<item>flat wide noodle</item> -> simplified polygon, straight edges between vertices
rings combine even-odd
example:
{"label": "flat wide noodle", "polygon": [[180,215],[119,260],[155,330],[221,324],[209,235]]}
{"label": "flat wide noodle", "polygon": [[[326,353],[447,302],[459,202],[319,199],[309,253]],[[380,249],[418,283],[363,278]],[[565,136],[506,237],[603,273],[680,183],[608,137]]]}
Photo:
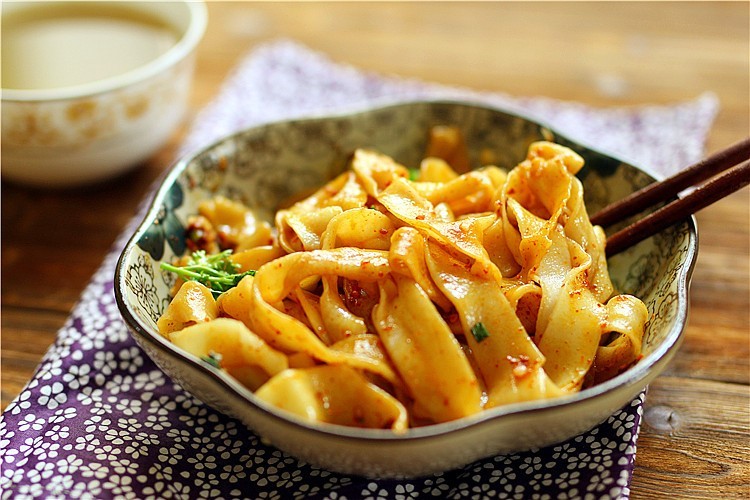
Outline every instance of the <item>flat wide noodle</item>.
{"label": "flat wide noodle", "polygon": [[416,416],[436,422],[442,422],[473,414],[481,410],[481,394],[480,385],[460,345],[426,294],[413,280],[393,274],[392,279],[381,281],[381,299],[373,313],[375,326],[393,362],[408,388],[415,402],[414,409]]}
{"label": "flat wide noodle", "polygon": [[[459,314],[463,330],[470,333],[465,337],[486,384],[488,395],[487,407],[516,402],[538,399],[561,394],[560,390],[551,381],[543,369],[545,358],[532,341],[504,295],[498,281],[476,277],[463,262],[452,257],[437,244],[429,244],[428,264],[433,277],[443,293],[451,300]],[[484,338],[470,332],[480,324],[488,334]]]}
{"label": "flat wide noodle", "polygon": [[227,318],[218,318],[211,322],[195,324],[171,335],[170,340],[176,345],[201,358],[213,356],[217,364],[231,373],[255,390],[272,376],[288,368],[288,360],[284,354],[275,350],[251,331],[240,321]]}
{"label": "flat wide noodle", "polygon": [[193,227],[195,233],[205,227],[217,233],[208,243],[223,250],[222,243],[232,244],[231,265],[241,272],[255,271],[214,300],[210,290],[195,282],[183,283],[158,323],[160,331],[180,346],[227,371],[270,404],[315,422],[403,431],[408,427],[450,421],[502,405],[563,396],[618,375],[640,359],[642,336],[649,316],[644,304],[632,295],[614,295],[607,267],[604,230],[591,224],[583,200],[583,186],[575,176],[584,160],[571,149],[544,141],[530,144],[527,158],[509,172],[490,165],[470,171],[467,144],[454,126],[432,131],[431,155],[411,170],[384,154],[362,149],[353,152],[350,169],[307,197],[276,213],[273,234],[243,206],[222,198],[205,203]]}
{"label": "flat wide noodle", "polygon": [[158,330],[164,337],[169,337],[170,333],[181,330],[192,325],[211,321],[218,316],[217,305],[210,290],[206,286],[194,281],[189,281],[182,285],[157,323]]}
{"label": "flat wide noodle", "polygon": [[[550,249],[542,260],[538,273],[541,284],[543,298],[540,306],[539,317],[537,324],[536,343],[547,358],[546,370],[554,382],[566,392],[571,392],[579,390],[586,374],[592,365],[606,322],[606,307],[597,301],[592,291],[587,287],[586,272],[591,263],[590,257],[583,253],[578,245],[570,242],[559,232],[554,232],[552,238],[553,242]],[[580,265],[574,266],[573,261],[585,259]]]}
{"label": "flat wide noodle", "polygon": [[298,415],[309,420],[349,426],[384,429],[403,431],[407,428],[408,420],[406,409],[397,399],[365,379],[354,369],[344,366],[331,365],[302,369],[290,369],[278,374],[256,391],[256,395],[261,399],[275,406]]}

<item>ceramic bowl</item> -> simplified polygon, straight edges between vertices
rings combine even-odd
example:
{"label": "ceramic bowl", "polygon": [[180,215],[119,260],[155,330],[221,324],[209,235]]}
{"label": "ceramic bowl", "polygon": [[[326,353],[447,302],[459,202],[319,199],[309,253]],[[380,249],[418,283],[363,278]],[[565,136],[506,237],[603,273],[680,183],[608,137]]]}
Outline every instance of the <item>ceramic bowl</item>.
{"label": "ceramic bowl", "polygon": [[[70,8],[86,8],[86,16],[94,17],[116,9],[129,19],[144,16],[174,32],[175,42],[162,54],[146,63],[114,76],[58,87],[50,82],[51,87],[2,88],[2,174],[4,179],[36,186],[65,187],[96,182],[119,174],[145,160],[165,144],[182,120],[186,111],[194,64],[194,50],[204,34],[207,21],[206,5],[199,1],[157,2],[102,2],[81,3]],[[61,10],[74,2],[3,2],[2,9],[4,32],[6,19],[30,15],[31,10],[53,9],[61,15],[74,15]],[[33,59],[22,64],[35,64]]]}
{"label": "ceramic bowl", "polygon": [[349,153],[356,147],[373,147],[408,165],[417,165],[425,150],[428,128],[437,124],[458,125],[466,135],[471,154],[476,158],[485,147],[497,152],[497,165],[510,168],[524,158],[528,143],[545,138],[571,147],[583,156],[587,164],[579,174],[585,186],[586,202],[591,212],[653,181],[649,174],[614,157],[569,140],[549,128],[522,117],[470,103],[448,102],[407,102],[344,115],[281,122],[245,130],[225,138],[176,164],[166,177],[147,214],[122,253],[116,272],[116,299],[135,340],[166,373],[207,404],[244,422],[266,441],[299,458],[333,471],[377,477],[402,477],[417,476],[458,467],[484,457],[550,445],[590,429],[627,404],[663,370],[676,351],[685,325],[688,310],[687,287],[696,256],[696,228],[691,218],[609,259],[610,269],[617,290],[641,297],[651,314],[643,345],[643,359],[629,370],[604,383],[563,398],[497,407],[456,421],[412,429],[400,436],[385,430],[359,429],[304,421],[261,402],[240,384],[193,356],[175,347],[157,333],[155,322],[168,303],[171,278],[160,271],[158,264],[186,251],[183,230],[187,215],[196,212],[198,202],[220,193],[239,200],[270,216],[280,203],[299,191],[321,185],[343,170]]}

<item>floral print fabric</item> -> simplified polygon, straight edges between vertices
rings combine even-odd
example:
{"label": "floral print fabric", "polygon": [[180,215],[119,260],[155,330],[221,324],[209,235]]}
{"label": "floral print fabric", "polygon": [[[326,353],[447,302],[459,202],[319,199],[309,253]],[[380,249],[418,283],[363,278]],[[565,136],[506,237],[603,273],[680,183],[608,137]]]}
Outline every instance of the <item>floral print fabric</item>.
{"label": "floral print fabric", "polygon": [[[130,231],[125,231],[92,279],[31,381],[0,417],[0,498],[9,498],[427,498],[628,498],[643,401],[642,395],[594,429],[558,445],[505,456],[497,456],[433,476],[407,480],[373,480],[332,473],[301,462],[263,443],[239,422],[211,409],[174,384],[135,344],[121,318],[113,294],[113,277],[116,260]],[[718,103],[711,94],[672,106],[601,110],[542,98],[520,99],[498,94],[487,94],[365,73],[333,62],[291,41],[276,41],[260,47],[243,60],[215,100],[197,117],[182,151],[186,153],[240,127],[291,117],[344,109],[391,100],[425,97],[470,98],[536,115],[573,138],[603,147],[638,164],[648,165],[663,175],[698,160]]]}

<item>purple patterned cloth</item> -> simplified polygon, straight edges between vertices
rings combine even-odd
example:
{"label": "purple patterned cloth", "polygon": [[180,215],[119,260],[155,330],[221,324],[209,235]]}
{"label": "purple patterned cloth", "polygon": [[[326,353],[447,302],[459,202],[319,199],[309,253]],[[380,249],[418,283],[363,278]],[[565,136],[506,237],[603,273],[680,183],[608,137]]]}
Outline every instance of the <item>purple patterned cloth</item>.
{"label": "purple patterned cloth", "polygon": [[[395,498],[628,498],[643,402],[642,395],[594,429],[558,445],[505,456],[492,457],[452,471],[411,480],[374,480],[332,473],[303,463],[263,443],[243,424],[211,409],[178,387],[136,346],[118,312],[113,293],[113,267],[130,231],[125,231],[92,279],[31,381],[0,417],[0,498]],[[704,141],[719,104],[711,93],[671,106],[601,109],[543,98],[516,98],[366,73],[331,61],[293,42],[281,40],[263,45],[247,56],[229,78],[219,95],[196,119],[181,152],[186,153],[238,128],[284,118],[360,108],[370,105],[415,98],[457,98],[483,102],[538,117],[574,139],[600,146],[664,176],[701,158]]]}

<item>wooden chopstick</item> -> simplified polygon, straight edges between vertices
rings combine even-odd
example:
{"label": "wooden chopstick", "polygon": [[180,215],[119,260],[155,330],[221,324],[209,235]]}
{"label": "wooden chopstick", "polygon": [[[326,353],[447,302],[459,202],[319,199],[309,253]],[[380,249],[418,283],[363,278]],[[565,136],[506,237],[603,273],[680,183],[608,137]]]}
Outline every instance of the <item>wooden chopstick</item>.
{"label": "wooden chopstick", "polygon": [[694,184],[708,179],[718,172],[723,173],[704,183],[685,196],[678,199],[608,237],[606,247],[607,256],[612,256],[674,224],[750,183],[750,138],[747,138],[679,173],[663,181],[651,185],[607,207],[591,218],[592,223],[599,225],[609,225],[641,211],[659,201],[670,198]]}
{"label": "wooden chopstick", "polygon": [[729,168],[750,157],[750,136],[720,151],[668,178],[645,187],[616,202],[609,205],[590,218],[593,225],[607,226],[638,213],[651,206],[661,201],[668,200],[687,188],[705,180]]}

